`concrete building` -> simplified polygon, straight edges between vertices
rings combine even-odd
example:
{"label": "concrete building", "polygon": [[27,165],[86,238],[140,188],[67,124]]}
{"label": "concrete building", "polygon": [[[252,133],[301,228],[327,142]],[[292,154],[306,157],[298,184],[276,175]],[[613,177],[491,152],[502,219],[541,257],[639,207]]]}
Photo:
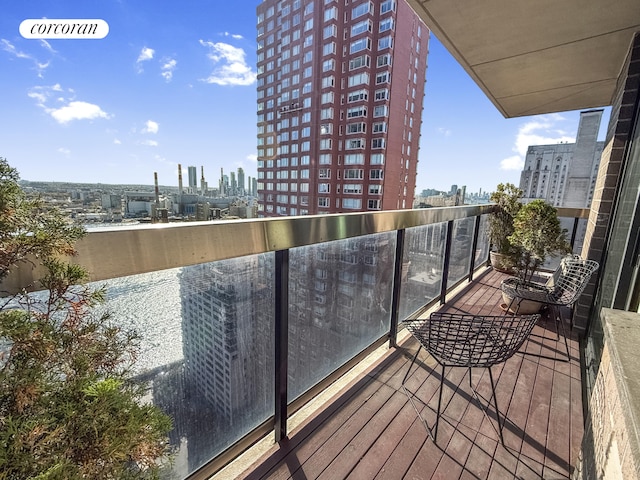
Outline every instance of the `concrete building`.
{"label": "concrete building", "polygon": [[429,30],[404,0],[385,0],[377,3],[362,1],[349,3],[330,1],[266,0],[257,6],[258,68],[257,122],[258,126],[258,171],[257,188],[260,217],[411,208],[414,196],[429,35]]}
{"label": "concrete building", "polygon": [[525,201],[540,198],[555,206],[581,208],[589,208],[593,196],[595,183],[602,153],[604,146],[604,142],[598,142],[597,138],[603,109],[581,111],[576,143],[563,143],[552,145],[541,145],[529,146],[520,180],[520,187],[524,193]]}
{"label": "concrete building", "polygon": [[189,193],[197,193],[198,183],[197,174],[197,170],[195,166],[189,166],[188,169]]}

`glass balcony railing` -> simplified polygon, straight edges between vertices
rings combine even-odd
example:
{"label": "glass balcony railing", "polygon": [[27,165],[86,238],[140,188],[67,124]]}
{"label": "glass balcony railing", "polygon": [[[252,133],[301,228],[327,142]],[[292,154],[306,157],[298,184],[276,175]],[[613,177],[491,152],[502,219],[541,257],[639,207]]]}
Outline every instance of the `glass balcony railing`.
{"label": "glass balcony railing", "polygon": [[[279,439],[287,433],[287,417],[367,352],[387,341],[393,346],[399,322],[427,306],[446,299],[447,291],[473,276],[473,271],[487,262],[489,247],[487,218],[494,206],[484,205],[418,210],[225,222],[188,223],[92,231],[78,245],[78,262],[86,266],[99,285],[106,285],[108,300],[105,306],[122,323],[136,328],[144,336],[144,352],[138,363],[137,377],[149,383],[149,398],[175,419],[170,439],[177,452],[173,468],[165,478],[202,478],[220,468],[234,455],[271,430]],[[560,212],[562,216],[585,217],[585,211]],[[26,275],[39,276],[37,272],[20,272],[23,283]],[[3,286],[10,287],[11,277]]]}

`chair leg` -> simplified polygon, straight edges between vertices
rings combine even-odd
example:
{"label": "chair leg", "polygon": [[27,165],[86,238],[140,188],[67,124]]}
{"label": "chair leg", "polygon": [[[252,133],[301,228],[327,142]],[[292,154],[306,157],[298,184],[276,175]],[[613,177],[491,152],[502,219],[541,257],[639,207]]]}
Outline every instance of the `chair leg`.
{"label": "chair leg", "polygon": [[404,385],[415,362],[422,348],[422,345],[420,345],[413,358],[408,370],[407,371],[401,383],[402,387]]}
{"label": "chair leg", "polygon": [[495,383],[493,378],[492,371],[490,367],[488,367],[489,374],[492,391],[493,398],[496,411],[496,416],[498,424],[499,430],[500,439],[503,446],[505,445],[503,434],[503,423],[500,418],[500,413],[497,402],[497,398],[495,388]]}
{"label": "chair leg", "polygon": [[445,367],[446,366],[442,365],[441,377],[440,381],[439,394],[437,411],[436,418],[436,422],[434,428],[433,440],[436,444],[439,423],[441,404],[442,402],[443,388],[445,373]]}
{"label": "chair leg", "polygon": [[554,307],[557,312],[557,319],[554,315],[554,319],[559,324],[556,326],[558,333],[558,337],[560,334],[560,329],[562,329],[562,334],[564,341],[566,352],[566,361],[569,362],[570,360],[570,356],[568,343],[566,329],[562,316],[561,311],[559,307]]}

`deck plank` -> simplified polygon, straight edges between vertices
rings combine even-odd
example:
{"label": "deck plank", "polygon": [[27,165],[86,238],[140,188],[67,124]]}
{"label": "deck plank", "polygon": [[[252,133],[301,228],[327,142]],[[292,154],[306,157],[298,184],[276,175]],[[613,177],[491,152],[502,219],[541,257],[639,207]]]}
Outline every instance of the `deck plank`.
{"label": "deck plank", "polygon": [[[571,361],[565,362],[563,339],[558,340],[554,320],[542,320],[535,328],[532,336],[520,350],[550,358],[517,354],[505,363],[492,367],[500,415],[507,418],[504,428],[505,447],[500,442],[497,430],[495,407],[491,404],[485,414],[472,394],[466,368],[448,368],[445,372],[442,415],[436,444],[432,441],[400,385],[418,345],[413,339],[390,351],[381,362],[335,397],[316,414],[291,433],[289,439],[274,447],[247,470],[242,478],[249,479],[410,479],[500,479],[569,478],[578,455],[583,431],[579,347],[576,333],[567,328]],[[489,270],[487,274],[480,276],[461,294],[448,299],[442,311],[502,315],[500,284],[503,274]],[[406,382],[418,409],[432,427],[434,422],[441,368],[422,350]],[[472,376],[474,388],[487,402],[492,396],[486,369],[475,369]]]}

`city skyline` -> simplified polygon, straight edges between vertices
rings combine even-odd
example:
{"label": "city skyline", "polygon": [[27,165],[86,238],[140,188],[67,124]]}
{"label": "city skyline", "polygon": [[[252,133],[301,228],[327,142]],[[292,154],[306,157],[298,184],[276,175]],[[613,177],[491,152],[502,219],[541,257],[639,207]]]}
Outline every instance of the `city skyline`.
{"label": "city skyline", "polygon": [[[65,2],[37,2],[5,4],[0,22],[0,68],[9,73],[0,80],[4,113],[0,118],[0,156],[6,157],[25,180],[121,184],[153,184],[153,172],[158,171],[160,185],[177,185],[177,164],[203,166],[210,184],[221,168],[235,171],[239,166],[252,178],[256,173],[256,44],[255,33],[257,0],[218,5],[203,16],[204,3],[191,1],[178,11],[166,11],[149,2],[107,2],[94,6]],[[448,190],[452,184],[467,185],[467,191],[492,190],[499,181],[517,183],[528,145],[574,141],[578,123],[579,111],[505,120],[441,44],[431,36],[416,191],[428,188]],[[25,18],[103,18],[109,25],[109,34],[103,40],[28,40],[21,37],[17,28]],[[609,116],[608,107],[603,118],[600,137]]]}

